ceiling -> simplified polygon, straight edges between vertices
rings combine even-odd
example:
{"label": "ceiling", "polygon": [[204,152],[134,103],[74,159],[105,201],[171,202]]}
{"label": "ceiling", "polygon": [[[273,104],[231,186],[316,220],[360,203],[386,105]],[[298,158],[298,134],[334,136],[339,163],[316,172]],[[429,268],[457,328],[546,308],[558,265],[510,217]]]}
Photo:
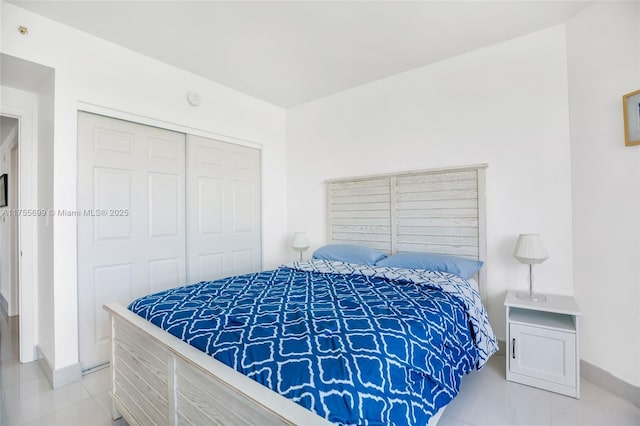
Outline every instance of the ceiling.
{"label": "ceiling", "polygon": [[357,86],[564,22],[593,2],[578,1],[414,1],[351,1],[226,1],[11,1],[13,4],[214,81],[279,106],[287,108]]}

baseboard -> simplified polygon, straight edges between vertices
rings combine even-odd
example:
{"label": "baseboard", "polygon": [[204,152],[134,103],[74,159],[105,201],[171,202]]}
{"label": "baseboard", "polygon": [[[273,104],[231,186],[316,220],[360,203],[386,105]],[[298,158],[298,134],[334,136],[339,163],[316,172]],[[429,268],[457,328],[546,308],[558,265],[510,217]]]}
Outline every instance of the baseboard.
{"label": "baseboard", "polygon": [[[605,370],[582,359],[580,361],[580,369],[581,377],[614,394],[619,397],[628,401],[639,407],[640,407],[640,386],[635,386],[625,381],[614,376]],[[505,351],[505,341],[498,339],[499,349],[496,355],[506,356]]]}
{"label": "baseboard", "polygon": [[0,294],[0,311],[8,317],[8,306],[9,308],[8,302],[4,296],[5,295]]}
{"label": "baseboard", "polygon": [[36,351],[37,361],[39,366],[41,370],[45,375],[45,376],[53,386],[53,368],[51,364],[41,350],[37,344],[36,346]]}
{"label": "baseboard", "polygon": [[59,369],[54,369],[50,362],[43,353],[38,346],[36,348],[38,356],[38,363],[41,369],[51,384],[54,389],[82,380],[82,372],[80,363],[73,364]]}
{"label": "baseboard", "polygon": [[580,363],[581,377],[589,381],[634,404],[640,408],[640,386],[635,386],[623,380],[618,378],[601,368],[581,359]]}

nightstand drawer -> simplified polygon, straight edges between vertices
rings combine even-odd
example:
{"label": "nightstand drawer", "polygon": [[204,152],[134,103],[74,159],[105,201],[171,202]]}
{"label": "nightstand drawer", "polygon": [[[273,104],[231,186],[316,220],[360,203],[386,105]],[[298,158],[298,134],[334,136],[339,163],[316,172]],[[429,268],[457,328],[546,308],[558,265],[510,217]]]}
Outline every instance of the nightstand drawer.
{"label": "nightstand drawer", "polygon": [[511,323],[509,333],[511,346],[509,364],[509,370],[513,373],[534,377],[553,383],[570,386],[576,386],[576,370],[575,366],[576,352],[576,337],[575,333],[554,330],[527,325]]}

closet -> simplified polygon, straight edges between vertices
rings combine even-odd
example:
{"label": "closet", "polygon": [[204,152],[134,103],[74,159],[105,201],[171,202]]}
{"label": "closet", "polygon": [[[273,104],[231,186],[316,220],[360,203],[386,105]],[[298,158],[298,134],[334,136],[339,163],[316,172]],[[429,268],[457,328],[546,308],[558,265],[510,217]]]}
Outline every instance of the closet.
{"label": "closet", "polygon": [[103,304],[114,301],[125,305],[140,296],[195,282],[261,270],[260,159],[259,150],[229,143],[79,111],[78,118],[78,203],[76,211],[58,213],[77,217],[78,235],[78,300],[80,361],[84,370],[109,362],[110,356],[110,330],[108,316],[102,309]]}

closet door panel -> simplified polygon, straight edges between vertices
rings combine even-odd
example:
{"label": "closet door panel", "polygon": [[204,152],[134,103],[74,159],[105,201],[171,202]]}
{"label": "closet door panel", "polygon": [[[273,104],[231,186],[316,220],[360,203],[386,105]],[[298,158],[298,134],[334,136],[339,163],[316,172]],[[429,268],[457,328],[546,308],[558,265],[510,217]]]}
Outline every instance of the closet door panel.
{"label": "closet door panel", "polygon": [[152,239],[160,239],[176,237],[180,234],[184,232],[184,217],[182,213],[184,210],[184,195],[183,180],[181,176],[177,175],[154,173],[150,173],[148,177],[148,194],[149,234]]}
{"label": "closet door panel", "polygon": [[95,341],[99,342],[108,341],[110,344],[111,332],[109,314],[101,307],[107,300],[127,300],[131,298],[132,275],[132,270],[133,264],[128,264],[112,265],[101,267],[96,267],[93,272],[94,286],[95,292],[92,307],[94,311],[95,319],[94,325]]}
{"label": "closet door panel", "polygon": [[116,302],[126,305],[137,297],[194,282],[261,270],[260,163],[259,150],[92,114],[80,112],[78,118],[78,283],[80,358],[83,368],[90,368],[109,361],[110,345],[110,330],[107,316],[101,308],[105,303]]}
{"label": "closet door panel", "polygon": [[260,167],[260,154],[258,150],[228,143],[190,135],[187,144],[187,169],[188,255],[188,282],[194,282],[217,279],[227,276],[253,272],[261,269]]}
{"label": "closet door panel", "polygon": [[232,187],[231,189],[233,202],[232,209],[232,229],[235,234],[245,233],[250,234],[253,230],[254,223],[253,220],[256,214],[254,203],[255,196],[254,195],[254,183],[250,181],[243,181],[235,180],[231,183]]}
{"label": "closet door panel", "polygon": [[224,230],[223,224],[224,220],[224,179],[199,176],[197,179],[197,194],[195,194],[198,200],[197,204],[198,214],[197,224],[193,224],[193,226],[198,226],[197,233],[202,235],[217,234],[222,234]]}
{"label": "closet door panel", "polygon": [[193,265],[197,268],[196,271],[199,275],[190,280],[191,284],[200,281],[199,276],[205,277],[224,277],[224,253],[211,253],[209,254],[199,254],[196,259],[197,265]]}
{"label": "closet door panel", "polygon": [[148,264],[149,272],[150,293],[154,293],[166,290],[171,288],[176,287],[176,283],[184,282],[183,269],[184,271],[184,261],[182,257],[175,257],[175,258],[151,260]]}
{"label": "closet door panel", "polygon": [[106,303],[117,302],[126,305],[139,296],[186,284],[185,239],[185,134],[87,113],[79,112],[78,118],[78,287],[80,358],[83,368],[89,368],[110,361],[110,330],[107,316],[101,306]]}
{"label": "closet door panel", "polygon": [[237,250],[233,251],[231,259],[232,263],[232,267],[234,271],[234,274],[240,275],[242,274],[254,272],[253,266],[255,262],[254,256],[256,255],[255,250],[250,249],[246,250]]}
{"label": "closet door panel", "polygon": [[[124,170],[108,168],[95,167],[93,175],[94,186],[93,205],[99,212],[106,209],[114,209],[126,211],[130,210],[132,206],[131,202],[132,198],[132,174],[131,170]],[[115,239],[132,239],[131,215],[118,215],[112,215],[99,216],[94,219],[94,237],[96,241],[105,241]]]}

